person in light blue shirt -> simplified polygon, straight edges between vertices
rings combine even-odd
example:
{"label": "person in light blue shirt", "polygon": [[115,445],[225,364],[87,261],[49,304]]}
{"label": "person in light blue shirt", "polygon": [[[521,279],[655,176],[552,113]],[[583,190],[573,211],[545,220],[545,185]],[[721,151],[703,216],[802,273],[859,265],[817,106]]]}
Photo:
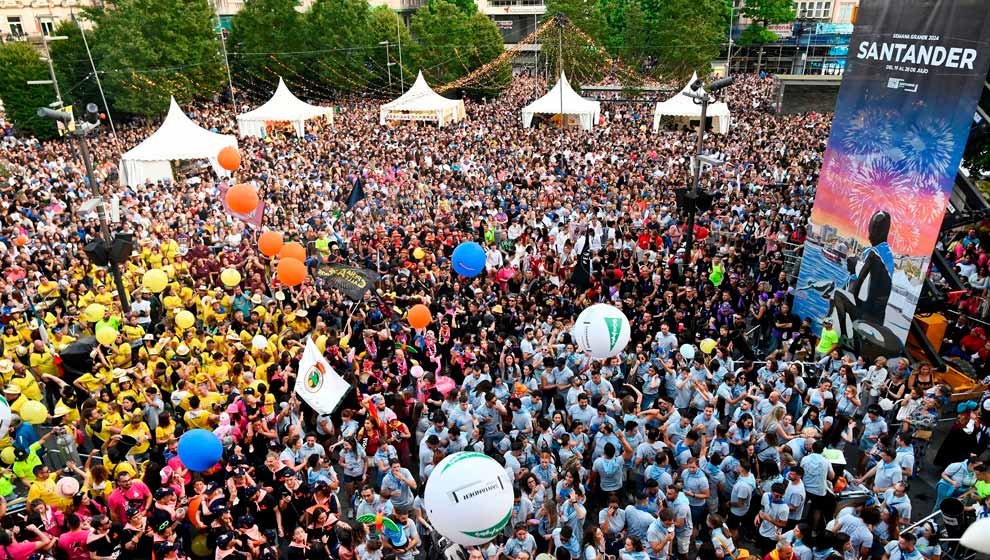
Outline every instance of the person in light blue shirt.
{"label": "person in light blue shirt", "polygon": [[410,471],[402,467],[400,460],[396,457],[390,462],[390,469],[385,475],[382,481],[380,493],[383,498],[389,499],[396,508],[401,509],[407,509],[412,507],[413,501],[413,490],[417,489],[417,484]]}
{"label": "person in light blue shirt", "polygon": [[672,513],[674,518],[675,532],[675,538],[677,553],[682,556],[687,554],[690,548],[693,534],[693,524],[691,508],[688,501],[688,497],[679,491],[675,486],[672,485],[667,488],[667,498],[668,508]]}
{"label": "person in light blue shirt", "polygon": [[652,513],[647,510],[646,504],[646,492],[640,495],[636,505],[629,505],[624,509],[625,519],[626,535],[646,540],[648,529],[656,518]]}
{"label": "person in light blue shirt", "polygon": [[787,523],[790,510],[783,497],[787,484],[783,482],[776,482],[771,487],[770,492],[765,493],[762,498],[761,510],[758,514],[758,528],[757,543],[763,555],[776,547],[778,537]]}
{"label": "person in light blue shirt", "polygon": [[525,523],[517,523],[513,528],[513,537],[507,540],[504,546],[504,552],[507,557],[514,558],[521,552],[527,552],[532,559],[536,554],[536,542],[534,536],[530,534]]}
{"label": "person in light blue shirt", "polygon": [[813,501],[815,497],[821,498],[825,496],[827,491],[827,480],[834,476],[834,473],[830,462],[821,455],[825,448],[825,444],[819,440],[814,443],[812,447],[812,452],[807,455],[801,460],[800,465],[804,470],[804,475],[803,480],[806,492]]}
{"label": "person in light blue shirt", "polygon": [[873,492],[881,494],[903,479],[903,475],[900,464],[896,459],[896,454],[893,448],[885,447],[881,451],[881,461],[876,464],[861,477],[855,480],[857,484],[863,484],[863,482],[873,478]]}
{"label": "person in light blue shirt", "polygon": [[554,529],[552,533],[552,540],[554,544],[554,550],[561,548],[565,549],[569,553],[571,559],[577,559],[581,551],[581,546],[580,539],[574,532],[571,526],[565,526]]}
{"label": "person in light blue shirt", "polygon": [[670,471],[669,460],[664,452],[656,455],[654,461],[648,465],[644,472],[644,476],[645,480],[655,480],[661,492],[665,492],[667,487],[673,483],[673,479]]}
{"label": "person in light blue shirt", "polygon": [[671,548],[675,538],[674,517],[671,510],[666,509],[660,512],[659,517],[655,520],[651,524],[647,532],[647,552],[650,560],[667,560],[670,556]]}
{"label": "person in light blue shirt", "polygon": [[905,532],[900,535],[898,540],[888,542],[884,547],[884,551],[883,560],[921,560],[922,554],[916,549],[917,538],[913,533],[909,532]]}
{"label": "person in light blue shirt", "polygon": [[637,536],[627,536],[624,547],[619,554],[620,560],[649,560],[649,555],[645,552],[643,543],[641,538]]}
{"label": "person in light blue shirt", "polygon": [[867,416],[862,420],[863,430],[860,442],[861,449],[869,451],[876,445],[878,441],[886,435],[888,430],[886,422],[881,415],[882,411],[878,404],[868,406]]}
{"label": "person in light blue shirt", "polygon": [[582,393],[578,396],[577,403],[566,410],[572,419],[580,421],[586,425],[590,425],[597,413],[596,409],[589,405],[589,397],[586,393]]}
{"label": "person in light blue shirt", "polygon": [[715,412],[714,405],[706,404],[702,412],[696,415],[692,423],[692,428],[704,434],[707,440],[712,440],[715,436],[717,427],[720,425],[719,420]]}
{"label": "person in light blue shirt", "polygon": [[594,460],[592,471],[598,478],[602,492],[618,492],[622,487],[624,482],[625,466],[626,461],[632,456],[632,449],[620,431],[619,437],[622,447],[622,454],[618,456],[615,446],[611,443],[606,443],[603,450],[603,455]]}
{"label": "person in light blue shirt", "polygon": [[752,497],[757,487],[757,482],[755,477],[750,471],[750,466],[748,460],[740,460],[737,467],[738,477],[732,487],[729,504],[730,515],[733,516],[733,526],[737,526],[741,525],[747,516],[750,508]]}

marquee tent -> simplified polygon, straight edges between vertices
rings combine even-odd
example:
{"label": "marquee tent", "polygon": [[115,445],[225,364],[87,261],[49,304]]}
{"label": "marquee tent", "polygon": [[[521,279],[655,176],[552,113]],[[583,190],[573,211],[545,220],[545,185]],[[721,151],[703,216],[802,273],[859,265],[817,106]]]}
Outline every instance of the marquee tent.
{"label": "marquee tent", "polygon": [[254,110],[241,114],[237,118],[239,132],[242,137],[246,136],[263,137],[267,136],[267,122],[291,122],[298,137],[303,137],[305,130],[305,120],[322,116],[326,118],[329,123],[333,123],[333,108],[311,105],[297,98],[287,87],[280,76],[277,88],[269,101]]}
{"label": "marquee tent", "polygon": [[215,133],[198,126],[184,114],[173,97],[170,101],[170,108],[162,125],[150,136],[137,146],[122,155],[120,170],[122,181],[129,186],[141,184],[147,180],[172,179],[172,172],[170,162],[174,160],[208,159],[219,174],[226,175],[230,173],[221,168],[216,160],[218,153],[223,147],[230,146],[237,147],[237,140],[234,136]]}
{"label": "marquee tent", "polygon": [[[665,101],[657,103],[654,117],[653,132],[659,131],[661,119],[665,116],[687,119],[701,120],[701,105],[696,103],[690,98],[682,94],[690,90],[690,86],[698,79],[695,73],[681,91]],[[723,134],[728,132],[731,117],[729,109],[725,101],[709,104],[706,116],[712,120],[712,127],[715,132]],[[699,94],[705,90],[698,89]]]}
{"label": "marquee tent", "polygon": [[436,93],[428,84],[420,71],[415,82],[410,89],[398,98],[380,107],[380,124],[384,124],[389,121],[427,121],[436,122],[441,127],[447,124],[461,120],[466,116],[463,101],[448,99]]}
{"label": "marquee tent", "polygon": [[542,114],[565,115],[569,118],[573,118],[585,130],[591,130],[600,117],[600,102],[584,98],[578,95],[569,84],[566,75],[562,72],[559,81],[547,94],[531,103],[522,109],[522,118],[524,127],[529,128],[536,113]]}

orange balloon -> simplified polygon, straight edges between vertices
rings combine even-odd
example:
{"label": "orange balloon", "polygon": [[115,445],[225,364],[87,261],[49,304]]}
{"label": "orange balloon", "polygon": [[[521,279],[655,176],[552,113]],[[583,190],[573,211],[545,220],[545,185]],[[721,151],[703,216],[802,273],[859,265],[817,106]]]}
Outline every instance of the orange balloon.
{"label": "orange balloon", "polygon": [[287,286],[296,286],[302,283],[306,277],[306,268],[302,261],[292,258],[282,258],[277,265],[277,279]]}
{"label": "orange balloon", "polygon": [[20,235],[16,237],[14,241],[16,245],[20,247],[25,246],[28,242],[29,240],[27,236],[23,235]]}
{"label": "orange balloon", "polygon": [[407,316],[407,320],[411,326],[417,329],[422,329],[428,326],[432,321],[432,316],[428,307],[422,304],[418,304],[409,309]]}
{"label": "orange balloon", "polygon": [[306,251],[304,246],[296,242],[291,242],[283,244],[278,252],[278,256],[282,259],[289,258],[304,262],[306,258]]}
{"label": "orange balloon", "polygon": [[255,210],[259,203],[258,193],[256,188],[248,184],[237,184],[229,189],[226,194],[226,200],[227,204],[232,211],[241,214],[249,214]]}
{"label": "orange balloon", "polygon": [[228,146],[221,149],[218,155],[218,164],[224,169],[228,171],[232,171],[236,170],[240,167],[241,157],[238,149],[232,146]]}
{"label": "orange balloon", "polygon": [[266,231],[260,236],[258,244],[260,252],[266,256],[271,257],[279,253],[279,252],[283,246],[283,237],[281,233],[272,231]]}

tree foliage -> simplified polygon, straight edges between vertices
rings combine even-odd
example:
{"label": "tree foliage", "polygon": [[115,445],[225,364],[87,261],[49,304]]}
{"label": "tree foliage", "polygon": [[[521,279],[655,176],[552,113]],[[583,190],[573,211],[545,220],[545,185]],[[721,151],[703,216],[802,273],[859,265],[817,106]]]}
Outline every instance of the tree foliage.
{"label": "tree foliage", "polygon": [[764,44],[776,41],[779,36],[768,29],[768,25],[775,24],[789,23],[795,19],[796,15],[792,0],[747,0],[741,11],[742,15],[752,21],[751,25],[741,33],[740,42],[744,44]]}
{"label": "tree foliage", "polygon": [[655,47],[651,47],[647,51],[656,57],[658,73],[669,78],[682,79],[686,78],[696,71],[700,74],[707,74],[710,69],[710,63],[719,53],[722,44],[726,39],[728,28],[723,26],[722,10],[725,6],[723,0],[667,0],[661,4],[656,23]]}
{"label": "tree foliage", "polygon": [[[83,106],[87,103],[92,102],[102,105],[99,93],[79,27],[72,19],[66,19],[58,23],[54,30],[54,35],[67,37],[66,40],[49,42],[49,48],[53,63],[59,82],[63,99],[66,104],[79,104]],[[95,41],[93,31],[86,31],[86,37],[89,42]]]}
{"label": "tree foliage", "polygon": [[37,109],[47,105],[56,99],[52,86],[36,85],[26,85],[27,80],[49,80],[49,73],[45,63],[40,61],[38,51],[28,43],[20,42],[11,42],[0,45],[0,68],[4,68],[0,75],[0,98],[3,102],[8,117],[14,124],[17,131],[23,134],[44,138],[56,136],[56,126],[52,121],[39,118],[36,114]]}
{"label": "tree foliage", "polygon": [[228,50],[235,54],[229,56],[230,63],[240,79],[259,84],[264,91],[272,90],[277,82],[276,76],[281,76],[292,85],[296,73],[303,69],[298,52],[305,50],[305,39],[301,31],[303,23],[302,16],[298,10],[300,0],[250,0],[234,17],[231,24],[231,32],[227,45]]}
{"label": "tree foliage", "polygon": [[208,98],[221,91],[224,81],[224,69],[219,43],[213,29],[216,24],[214,13],[207,0],[117,0],[110,9],[97,14],[95,40],[91,47],[94,57],[99,61],[104,88],[114,101],[113,106],[119,111],[138,114],[160,114],[167,108],[170,96],[174,96],[180,103],[199,98]]}
{"label": "tree foliage", "polygon": [[[411,21],[412,32],[418,43],[418,64],[431,84],[447,83],[469,74],[499,56],[504,50],[501,35],[493,22],[485,15],[478,13],[467,15],[457,6],[446,0],[431,0],[429,4],[416,12]],[[508,68],[498,68],[496,72],[508,72]]]}
{"label": "tree foliage", "polygon": [[332,89],[349,92],[362,91],[377,72],[384,73],[384,69],[371,69],[367,62],[373,50],[379,48],[372,40],[370,21],[370,8],[366,0],[316,0],[303,17],[308,50],[315,51],[310,60],[310,73],[318,77]]}
{"label": "tree foliage", "polygon": [[[395,12],[386,6],[377,6],[370,11],[370,31],[373,45],[379,45],[384,41],[389,42],[389,48],[372,49],[370,59],[371,65],[376,71],[376,80],[372,80],[372,86],[378,88],[388,88],[388,68],[387,63],[391,62],[392,82],[390,93],[398,93],[401,88],[400,74],[405,77],[407,87],[415,78],[418,68],[416,63],[417,57],[416,45],[408,29]],[[399,65],[400,59],[399,53],[400,43],[402,54],[401,59],[402,69]]]}

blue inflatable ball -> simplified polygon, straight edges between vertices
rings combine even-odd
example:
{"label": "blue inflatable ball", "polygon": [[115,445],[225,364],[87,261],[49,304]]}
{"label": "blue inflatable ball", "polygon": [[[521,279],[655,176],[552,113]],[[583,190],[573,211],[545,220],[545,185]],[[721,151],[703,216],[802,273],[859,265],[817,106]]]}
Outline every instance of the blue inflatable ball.
{"label": "blue inflatable ball", "polygon": [[464,277],[472,278],[480,274],[485,271],[486,254],[484,248],[476,242],[463,242],[456,247],[452,256],[452,265],[455,272]]}
{"label": "blue inflatable ball", "polygon": [[190,471],[199,472],[208,470],[221,460],[223,452],[223,446],[220,440],[213,432],[203,429],[193,429],[183,434],[180,438],[178,444],[178,454],[181,461]]}

